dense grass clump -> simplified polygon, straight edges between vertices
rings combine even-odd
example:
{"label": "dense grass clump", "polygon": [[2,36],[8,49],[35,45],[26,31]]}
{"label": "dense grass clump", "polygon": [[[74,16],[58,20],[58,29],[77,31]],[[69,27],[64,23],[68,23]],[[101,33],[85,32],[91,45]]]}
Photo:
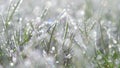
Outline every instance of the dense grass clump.
{"label": "dense grass clump", "polygon": [[35,0],[37,1],[29,0],[10,0],[6,0],[6,2],[3,0],[0,1],[2,7],[0,7],[1,11],[0,12],[0,68],[119,68],[120,66],[120,21],[119,17],[120,13],[119,14],[120,9],[119,0],[114,1],[110,0],[73,0],[39,0]]}

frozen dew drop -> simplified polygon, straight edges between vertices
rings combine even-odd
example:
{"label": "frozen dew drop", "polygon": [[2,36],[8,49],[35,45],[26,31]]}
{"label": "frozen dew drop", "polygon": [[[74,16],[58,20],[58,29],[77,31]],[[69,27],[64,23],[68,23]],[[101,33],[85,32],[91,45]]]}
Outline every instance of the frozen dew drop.
{"label": "frozen dew drop", "polygon": [[113,40],[113,43],[116,44],[117,44],[117,42],[114,38]]}
{"label": "frozen dew drop", "polygon": [[120,51],[120,47],[118,47],[119,53]]}
{"label": "frozen dew drop", "polygon": [[20,0],[20,5],[23,1],[24,0]]}
{"label": "frozen dew drop", "polygon": [[81,10],[80,13],[83,17],[85,14],[84,10]]}
{"label": "frozen dew drop", "polygon": [[56,63],[59,63],[59,61],[56,61]]}
{"label": "frozen dew drop", "polygon": [[113,47],[112,46],[110,43],[109,48],[109,49]]}
{"label": "frozen dew drop", "polygon": [[12,8],[12,9],[16,9],[14,8],[18,5],[15,3]]}
{"label": "frozen dew drop", "polygon": [[86,54],[86,51],[81,52],[84,54]]}
{"label": "frozen dew drop", "polygon": [[50,19],[45,23],[47,24],[51,24],[55,21],[51,19]]}
{"label": "frozen dew drop", "polygon": [[107,61],[111,63],[113,61],[110,59]]}
{"label": "frozen dew drop", "polygon": [[96,38],[97,35],[97,32],[95,31],[94,30],[93,34]]}
{"label": "frozen dew drop", "polygon": [[53,52],[55,49],[55,47],[52,47]]}
{"label": "frozen dew drop", "polygon": [[29,26],[31,24],[27,23],[26,25]]}
{"label": "frozen dew drop", "polygon": [[67,16],[66,8],[65,10],[64,8],[60,17],[60,19],[61,19]]}
{"label": "frozen dew drop", "polygon": [[51,67],[52,65],[52,68],[54,67],[54,58],[51,56],[46,56],[46,58],[45,58],[47,62]]}
{"label": "frozen dew drop", "polygon": [[81,16],[81,17],[85,15],[85,11],[84,10],[80,10],[80,12],[79,10],[77,14]]}
{"label": "frozen dew drop", "polygon": [[14,6],[10,8],[12,9],[13,11],[15,7]]}
{"label": "frozen dew drop", "polygon": [[12,22],[8,22],[8,25],[12,24],[10,23]]}
{"label": "frozen dew drop", "polygon": [[65,57],[69,59],[72,58],[71,54],[69,54]]}
{"label": "frozen dew drop", "polygon": [[116,66],[117,64],[118,66],[120,62],[117,58],[115,61]]}
{"label": "frozen dew drop", "polygon": [[12,62],[11,61],[10,66],[14,66],[14,63]]}
{"label": "frozen dew drop", "polygon": [[44,33],[44,30],[40,30],[39,33]]}
{"label": "frozen dew drop", "polygon": [[5,31],[4,27],[3,30],[2,28],[3,32]]}
{"label": "frozen dew drop", "polygon": [[62,8],[57,8],[57,12],[60,12],[58,13],[62,12]]}
{"label": "frozen dew drop", "polygon": [[40,20],[40,17],[36,17],[36,22],[40,22],[41,18]]}
{"label": "frozen dew drop", "polygon": [[105,7],[109,4],[108,3],[107,1],[101,1],[101,5]]}
{"label": "frozen dew drop", "polygon": [[21,18],[19,18],[20,23],[23,19]]}
{"label": "frozen dew drop", "polygon": [[33,11],[33,12],[37,17],[38,15],[40,11],[39,12],[40,8],[37,6],[36,6]]}
{"label": "frozen dew drop", "polygon": [[101,57],[103,56],[99,55],[97,56],[97,60],[99,60],[103,58]]}
{"label": "frozen dew drop", "polygon": [[31,65],[31,61],[30,60],[26,60],[25,63],[26,66],[30,66]]}
{"label": "frozen dew drop", "polygon": [[13,0],[8,1],[11,3]]}
{"label": "frozen dew drop", "polygon": [[85,11],[84,10],[80,10],[76,12],[76,16],[78,17],[82,17],[80,18],[84,17],[85,13]]}
{"label": "frozen dew drop", "polygon": [[74,29],[77,30],[77,26],[74,26]]}
{"label": "frozen dew drop", "polygon": [[52,5],[51,1],[47,1],[46,4],[46,5],[49,9]]}
{"label": "frozen dew drop", "polygon": [[13,53],[15,51],[11,50],[10,49],[10,53]]}
{"label": "frozen dew drop", "polygon": [[43,56],[46,56],[47,54],[45,50],[43,50]]}
{"label": "frozen dew drop", "polygon": [[17,61],[16,57],[12,57],[12,61],[15,63]]}

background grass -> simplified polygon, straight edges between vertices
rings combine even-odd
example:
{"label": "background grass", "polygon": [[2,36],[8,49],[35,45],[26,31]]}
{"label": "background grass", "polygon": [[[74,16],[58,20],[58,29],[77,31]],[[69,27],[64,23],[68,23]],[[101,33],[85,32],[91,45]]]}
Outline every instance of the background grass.
{"label": "background grass", "polygon": [[18,0],[8,1],[4,2],[4,0],[1,0],[0,3],[2,7],[0,7],[0,61],[0,68],[119,68],[120,66],[120,54],[119,56],[120,50],[120,30],[119,25],[120,27],[119,10],[120,12],[119,4],[119,0],[114,1],[112,0],[105,0],[107,1],[101,0],[73,0],[75,1],[69,0],[65,0],[67,1],[62,0],[58,1],[59,0],[35,0],[37,1],[29,0]]}

